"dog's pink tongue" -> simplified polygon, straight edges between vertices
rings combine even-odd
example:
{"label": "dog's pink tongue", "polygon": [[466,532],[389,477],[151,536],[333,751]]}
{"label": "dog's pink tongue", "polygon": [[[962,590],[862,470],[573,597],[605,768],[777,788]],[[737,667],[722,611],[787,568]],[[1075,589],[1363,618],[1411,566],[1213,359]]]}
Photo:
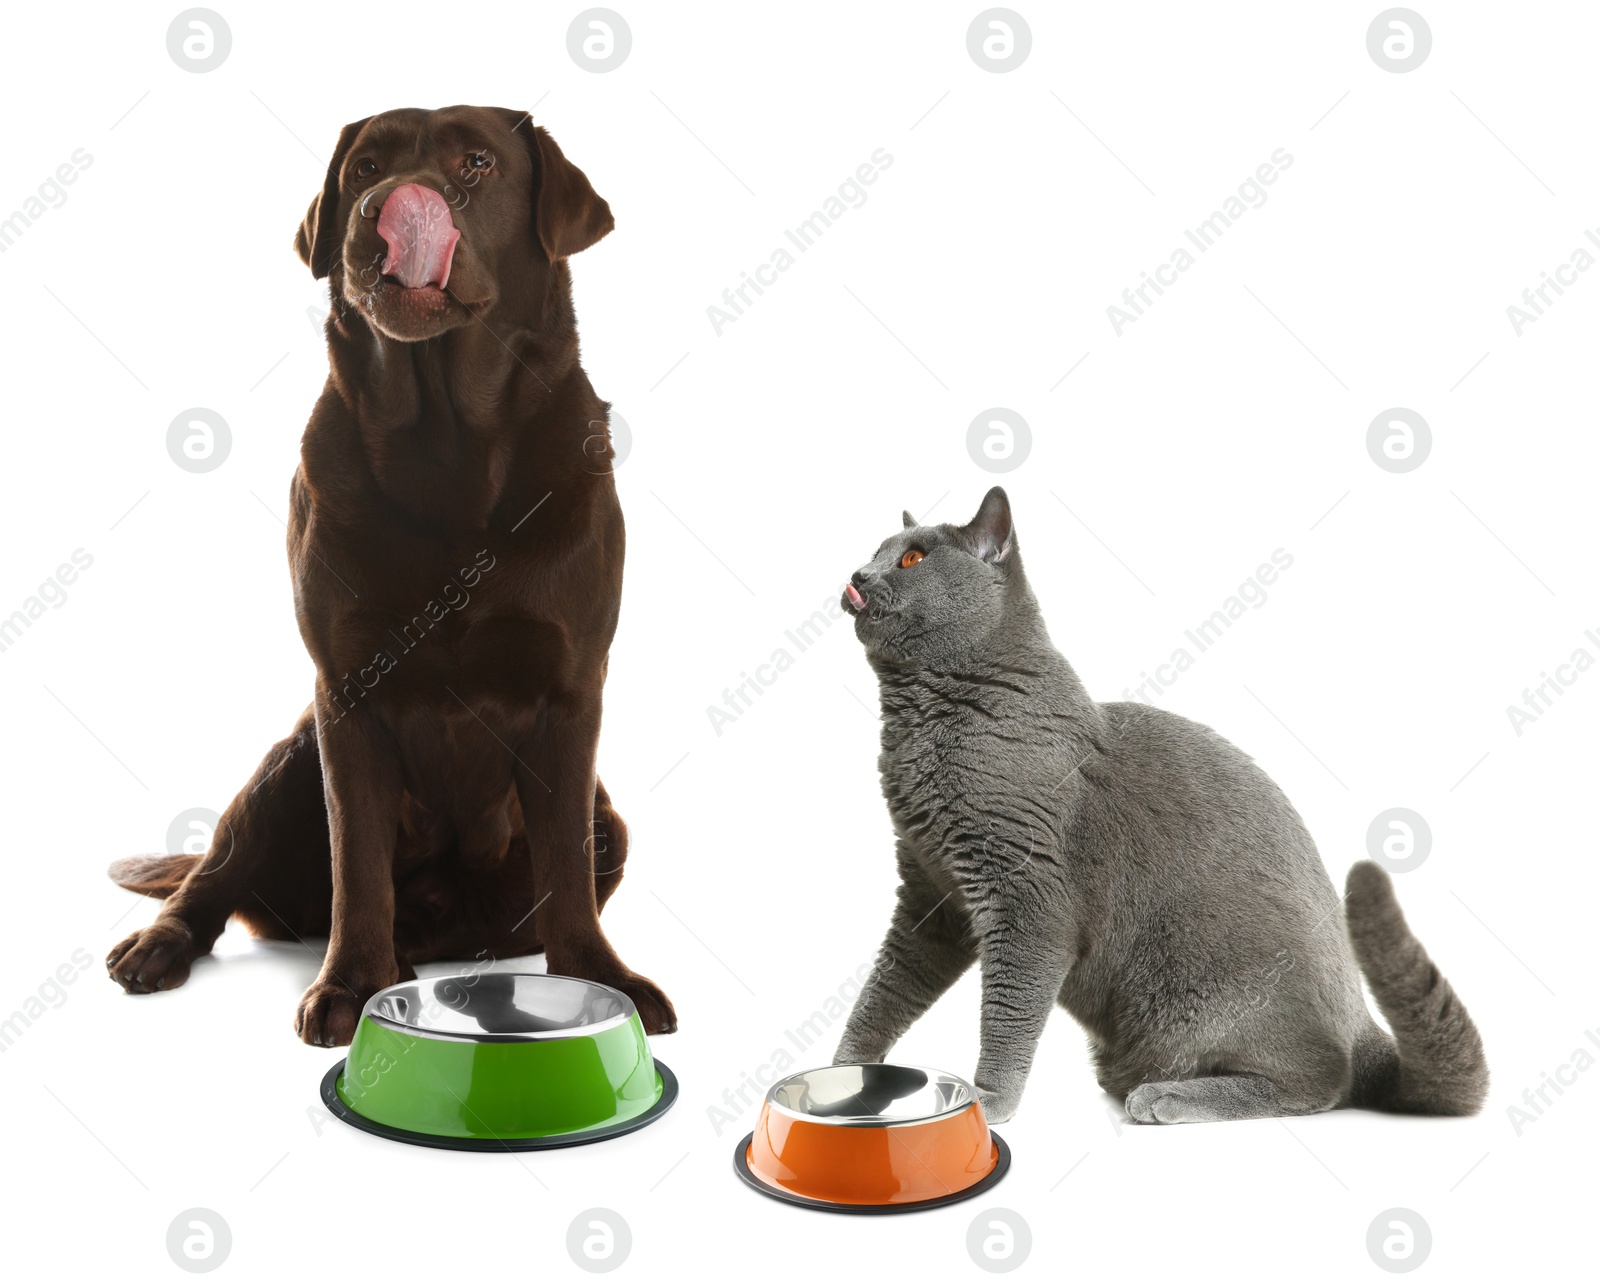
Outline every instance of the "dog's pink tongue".
{"label": "dog's pink tongue", "polygon": [[388,254],[382,269],[384,274],[393,275],[407,288],[435,285],[442,289],[448,282],[453,254],[461,233],[453,225],[449,206],[440,193],[416,184],[408,184],[395,188],[384,201],[376,227],[388,246]]}

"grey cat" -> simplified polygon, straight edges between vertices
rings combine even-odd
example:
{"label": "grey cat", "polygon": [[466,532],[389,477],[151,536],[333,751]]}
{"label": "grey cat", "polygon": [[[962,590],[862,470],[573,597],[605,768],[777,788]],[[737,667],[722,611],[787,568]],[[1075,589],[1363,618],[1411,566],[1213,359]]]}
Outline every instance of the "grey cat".
{"label": "grey cat", "polygon": [[[1096,704],[1050,640],[1023,569],[1006,493],[994,487],[968,525],[919,526],[911,517],[852,578],[843,598],[881,686],[881,782],[897,837],[898,899],[874,971],[849,1016],[834,1062],[880,1062],[914,1021],[977,960],[982,968],[981,1048],[974,1080],[992,1123],[1014,1116],[1046,1018],[1057,1001],[1087,1030],[1100,1084],[1141,1124],[1302,1115],[1342,1106],[1454,1116],[1478,1112],[1489,1081],[1481,1040],[1465,1009],[1406,925],[1386,871],[1366,860],[1349,871],[1345,913],[1302,821],[1279,789],[1248,757],[1208,728],[1142,703]],[[1394,1036],[1374,1023],[1362,999],[1358,963]]]}

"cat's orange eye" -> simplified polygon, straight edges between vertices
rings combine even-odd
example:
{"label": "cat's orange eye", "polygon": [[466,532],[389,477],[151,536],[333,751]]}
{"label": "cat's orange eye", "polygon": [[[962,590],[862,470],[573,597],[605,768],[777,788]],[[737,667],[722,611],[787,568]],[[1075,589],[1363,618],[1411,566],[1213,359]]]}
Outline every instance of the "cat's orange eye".
{"label": "cat's orange eye", "polygon": [[924,559],[924,553],[915,549],[909,549],[902,556],[899,563],[901,568],[912,568]]}

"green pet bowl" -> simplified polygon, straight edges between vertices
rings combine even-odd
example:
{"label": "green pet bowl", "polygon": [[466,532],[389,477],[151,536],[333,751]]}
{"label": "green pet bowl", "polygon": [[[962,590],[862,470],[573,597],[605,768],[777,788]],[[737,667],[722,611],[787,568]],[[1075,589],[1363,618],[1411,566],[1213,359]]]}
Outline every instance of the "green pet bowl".
{"label": "green pet bowl", "polygon": [[490,1151],[546,1149],[596,1142],[639,1129],[666,1113],[677,1097],[677,1081],[666,1065],[654,1060],[632,999],[614,988],[573,978],[531,973],[488,973],[409,981],[381,990],[367,1002],[347,1056],[324,1077],[320,1094],[327,1108],[345,1122],[377,1136],[430,1147]]}

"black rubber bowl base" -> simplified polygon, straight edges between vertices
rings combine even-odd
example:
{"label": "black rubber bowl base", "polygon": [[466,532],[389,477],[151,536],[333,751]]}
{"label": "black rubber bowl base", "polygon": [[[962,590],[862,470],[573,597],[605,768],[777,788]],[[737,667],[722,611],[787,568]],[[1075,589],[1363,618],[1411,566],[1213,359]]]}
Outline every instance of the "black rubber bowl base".
{"label": "black rubber bowl base", "polygon": [[357,1129],[386,1139],[429,1148],[488,1153],[535,1151],[571,1147],[604,1141],[638,1130],[654,1122],[671,1108],[678,1096],[678,1083],[675,1075],[660,1059],[653,1062],[662,1082],[662,1095],[648,1111],[624,1122],[574,1133],[528,1138],[482,1139],[444,1136],[406,1130],[373,1121],[354,1111],[338,1095],[335,1085],[347,1061],[341,1060],[329,1070],[322,1080],[320,1093],[323,1103],[334,1116]]}

